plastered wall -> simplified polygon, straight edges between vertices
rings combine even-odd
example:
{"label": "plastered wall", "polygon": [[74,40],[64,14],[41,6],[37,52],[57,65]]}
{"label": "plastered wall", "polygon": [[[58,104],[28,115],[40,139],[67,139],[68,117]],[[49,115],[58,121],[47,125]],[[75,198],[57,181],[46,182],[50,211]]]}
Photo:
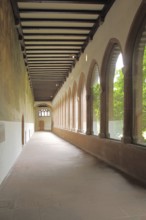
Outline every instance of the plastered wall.
{"label": "plastered wall", "polygon": [[[108,44],[112,39],[116,39],[121,47],[121,50],[123,54],[125,53],[127,40],[131,29],[132,23],[139,8],[143,0],[116,0],[113,6],[109,12],[103,24],[99,28],[94,37],[92,41],[90,41],[87,47],[76,64],[63,86],[53,101],[53,105],[54,107],[69,89],[72,91],[74,81],[76,81],[79,86],[79,79],[82,72],[87,78],[88,74],[90,70],[90,66],[93,61],[97,63],[99,70],[99,74],[101,73],[103,60],[106,50]],[[53,129],[54,133],[82,149],[106,162],[114,167],[143,182],[146,182],[146,153],[145,148],[137,145],[125,143],[121,140],[122,141],[116,141],[91,135],[87,135],[59,128],[55,123],[55,127]],[[86,55],[88,59],[86,60]]]}
{"label": "plastered wall", "polygon": [[0,0],[0,31],[1,29],[0,38],[0,184],[8,173],[22,149],[22,146],[28,141],[34,130],[34,121],[33,100],[33,96],[28,79],[24,63],[19,41],[17,35],[10,2],[9,0]]}

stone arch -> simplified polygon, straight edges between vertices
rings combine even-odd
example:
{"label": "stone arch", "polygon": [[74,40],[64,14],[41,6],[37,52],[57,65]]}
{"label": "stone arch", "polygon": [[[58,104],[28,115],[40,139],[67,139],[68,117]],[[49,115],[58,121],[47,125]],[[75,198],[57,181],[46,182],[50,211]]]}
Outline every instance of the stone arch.
{"label": "stone arch", "polygon": [[[141,108],[142,100],[142,85],[140,81],[142,82],[142,78],[141,71],[139,71],[139,67],[142,66],[142,56],[140,59],[140,53],[143,51],[139,52],[139,60],[137,60],[138,58],[138,52],[136,47],[137,47],[140,40],[140,36],[142,32],[142,30],[146,24],[146,1],[143,0],[134,18],[127,40],[124,53],[125,59],[125,106],[124,125],[125,123],[124,130],[124,142],[127,143],[137,143],[137,141],[141,135],[140,133],[142,121],[141,114],[139,110],[137,110]],[[144,45],[145,42],[140,42]],[[143,41],[145,37],[143,35]],[[133,106],[132,110],[131,106]],[[137,107],[138,104],[138,108]]]}
{"label": "stone arch", "polygon": [[88,73],[87,78],[86,85],[87,95],[90,95],[91,93],[91,82],[93,70],[95,65],[99,65],[98,64],[97,62],[94,58],[91,62]]}
{"label": "stone arch", "polygon": [[86,114],[87,118],[87,123],[86,134],[90,135],[93,134],[93,119],[92,121],[93,117],[92,104],[93,102],[92,97],[91,84],[92,76],[95,65],[97,65],[98,67],[97,61],[94,59],[93,59],[90,65],[87,77],[86,87],[87,95],[87,107],[86,105],[87,111],[87,116]]}
{"label": "stone arch", "polygon": [[[108,71],[109,65],[111,61],[110,58],[112,58],[111,54],[113,53],[114,48],[118,47],[118,50],[122,52],[122,48],[120,43],[118,39],[114,38],[113,38],[111,39],[110,39],[106,47],[104,55],[102,62],[100,78],[101,86],[101,96],[100,101],[101,99],[100,108],[101,108],[100,115],[100,120],[101,118],[100,125],[100,135],[98,135],[102,138],[109,137],[108,128],[108,116],[109,112],[108,103],[108,94],[107,94],[109,82],[108,81]],[[110,77],[110,80],[112,80],[112,77]],[[110,70],[111,72],[113,71],[111,70]]]}
{"label": "stone arch", "polygon": [[85,79],[85,74],[82,72],[80,75],[79,79],[77,93],[78,91],[78,96],[79,96],[82,90],[83,86],[85,86],[85,82],[86,78]]}

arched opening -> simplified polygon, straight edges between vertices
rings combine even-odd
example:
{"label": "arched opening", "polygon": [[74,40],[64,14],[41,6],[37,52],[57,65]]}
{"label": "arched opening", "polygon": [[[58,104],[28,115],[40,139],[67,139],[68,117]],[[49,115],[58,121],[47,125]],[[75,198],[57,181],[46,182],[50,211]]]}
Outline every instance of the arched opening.
{"label": "arched opening", "polygon": [[146,16],[140,27],[137,35],[134,48],[133,65],[133,81],[134,95],[133,99],[134,111],[134,122],[133,135],[133,139],[134,143],[140,144],[142,145],[146,145]]}
{"label": "arched opening", "polygon": [[108,119],[108,128],[109,136],[111,139],[115,139],[120,140],[123,136],[123,129],[124,109],[124,82],[123,65],[124,67],[122,54],[119,45],[115,43],[112,48],[107,68],[107,82],[106,80],[107,86],[107,91]]}
{"label": "arched opening", "polygon": [[145,117],[145,103],[144,105],[145,94],[144,90],[145,86],[145,50],[146,40],[145,42],[146,35],[145,37],[146,17],[146,2],[143,0],[138,10],[133,22],[127,41],[125,49],[124,59],[125,63],[125,104],[124,127],[124,143],[133,143],[138,144],[145,145],[145,122],[143,121]]}
{"label": "arched opening", "polygon": [[100,132],[100,83],[99,72],[97,64],[95,64],[93,70],[91,80],[91,94],[92,106],[91,104],[92,112],[92,130],[94,135],[98,135]]}

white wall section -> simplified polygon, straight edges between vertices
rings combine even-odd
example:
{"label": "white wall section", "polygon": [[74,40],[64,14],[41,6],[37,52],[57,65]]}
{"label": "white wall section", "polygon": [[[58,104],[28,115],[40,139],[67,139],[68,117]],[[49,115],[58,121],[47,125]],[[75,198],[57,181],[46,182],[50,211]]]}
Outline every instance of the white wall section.
{"label": "white wall section", "polygon": [[[21,141],[22,134],[22,130],[21,123],[19,122],[11,122],[1,121],[0,124],[4,129],[5,140],[3,140],[0,144],[0,183],[2,182],[4,178],[5,178],[21,152],[22,148],[22,139]],[[34,124],[32,123],[26,123],[25,126],[25,143],[29,140],[34,131]]]}

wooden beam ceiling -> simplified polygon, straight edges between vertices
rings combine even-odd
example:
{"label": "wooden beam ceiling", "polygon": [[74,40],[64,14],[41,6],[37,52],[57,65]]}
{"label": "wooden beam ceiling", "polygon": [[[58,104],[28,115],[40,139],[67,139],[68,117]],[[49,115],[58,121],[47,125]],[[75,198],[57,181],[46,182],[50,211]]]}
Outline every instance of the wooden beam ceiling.
{"label": "wooden beam ceiling", "polygon": [[60,1],[40,0],[10,0],[12,5],[18,37],[20,42],[23,55],[31,86],[33,90],[35,101],[51,101],[59,90],[78,61],[80,57],[98,29],[103,22],[108,12],[116,0],[89,0],[81,1],[77,0],[71,1],[58,0]]}

